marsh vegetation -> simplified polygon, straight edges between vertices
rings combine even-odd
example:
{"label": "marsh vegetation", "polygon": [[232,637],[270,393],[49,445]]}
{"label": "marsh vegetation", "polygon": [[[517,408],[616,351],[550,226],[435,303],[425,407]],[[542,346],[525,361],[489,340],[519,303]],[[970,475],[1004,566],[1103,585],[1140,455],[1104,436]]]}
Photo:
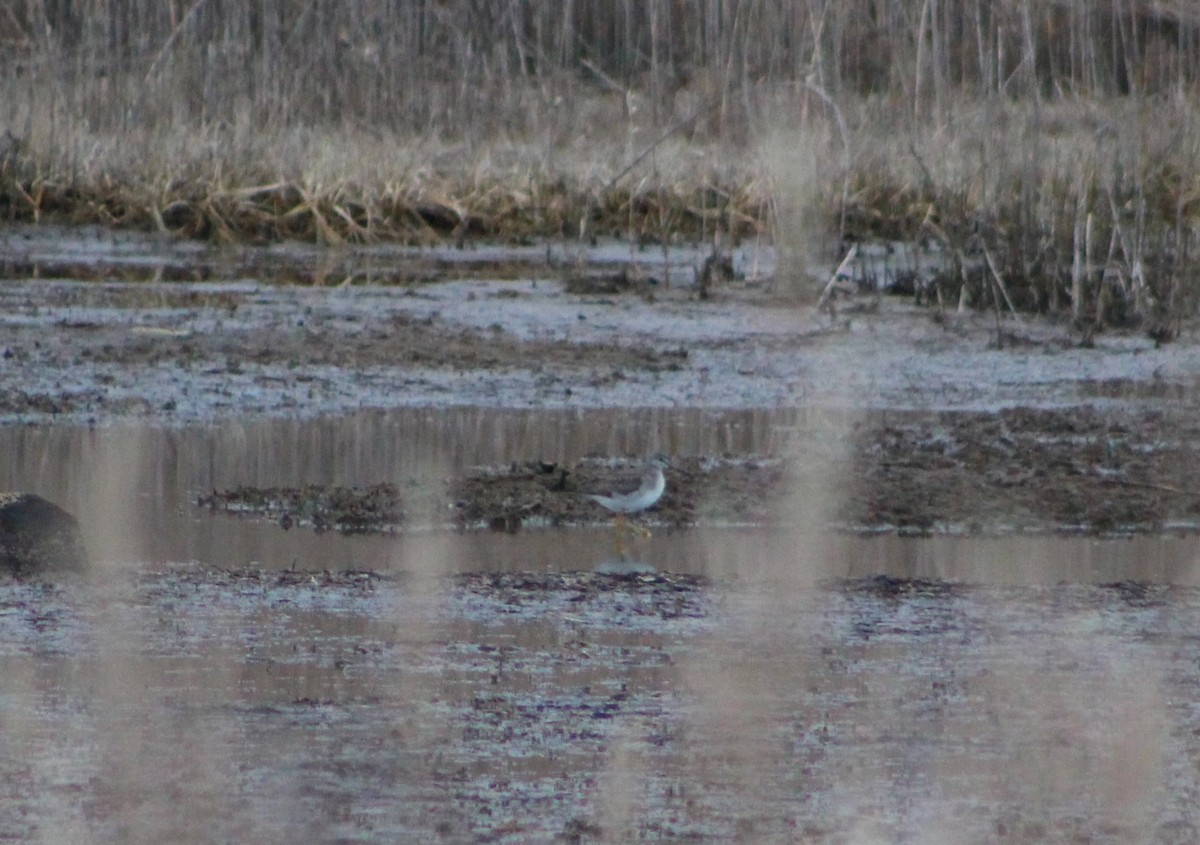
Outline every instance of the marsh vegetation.
{"label": "marsh vegetation", "polygon": [[385,4],[131,0],[117,5],[19,1],[0,20],[0,211],[7,219],[103,222],[220,241],[303,239],[323,242],[575,238],[614,233],[644,243],[771,237],[781,252],[780,289],[805,293],[820,286],[812,267],[844,252],[844,237],[932,245],[947,258],[944,271],[920,282],[933,301],[1066,313],[1084,326],[1139,325],[1167,340],[1192,310],[1198,281],[1192,262],[1200,208],[1200,123],[1193,95],[1200,75],[1200,12],[1184,1],[868,0],[803,4],[780,0],[672,0],[552,3],[432,0]]}

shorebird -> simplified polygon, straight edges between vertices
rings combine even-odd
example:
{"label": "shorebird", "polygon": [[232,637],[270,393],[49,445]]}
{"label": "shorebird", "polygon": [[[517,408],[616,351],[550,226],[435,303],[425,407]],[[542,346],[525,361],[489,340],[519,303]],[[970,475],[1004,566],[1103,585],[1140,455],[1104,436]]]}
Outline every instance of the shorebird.
{"label": "shorebird", "polygon": [[[665,491],[666,483],[663,471],[671,466],[666,456],[660,453],[655,453],[648,458],[640,478],[638,486],[634,489],[628,489],[632,484],[626,485],[625,491],[615,491],[608,495],[586,494],[588,498],[614,513],[614,524],[617,534],[617,553],[624,558],[624,550],[622,541],[625,530],[625,515],[642,511],[654,506],[660,499]],[[644,536],[648,536],[648,532],[644,532]]]}

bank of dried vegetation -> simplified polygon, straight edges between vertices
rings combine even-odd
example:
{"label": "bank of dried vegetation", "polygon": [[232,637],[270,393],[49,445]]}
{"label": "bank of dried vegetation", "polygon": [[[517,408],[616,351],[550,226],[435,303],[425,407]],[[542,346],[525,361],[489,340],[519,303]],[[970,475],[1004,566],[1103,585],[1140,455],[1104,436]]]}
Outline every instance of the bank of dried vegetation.
{"label": "bank of dried vegetation", "polygon": [[1185,0],[850,0],[801,4],[787,0],[571,0],[407,0],[401,3],[351,4],[325,0],[134,0],[120,3],[15,0],[0,15],[0,214],[8,220],[63,220],[156,228],[189,237],[225,240],[300,238],[327,242],[620,235],[651,241],[771,235],[781,250],[781,282],[804,288],[813,255],[827,257],[846,236],[932,243],[949,259],[929,295],[1067,313],[1088,324],[1146,323],[1165,338],[1191,309],[1198,282],[1192,260],[1200,217],[1200,122],[1195,102],[1200,71],[1200,10]]}

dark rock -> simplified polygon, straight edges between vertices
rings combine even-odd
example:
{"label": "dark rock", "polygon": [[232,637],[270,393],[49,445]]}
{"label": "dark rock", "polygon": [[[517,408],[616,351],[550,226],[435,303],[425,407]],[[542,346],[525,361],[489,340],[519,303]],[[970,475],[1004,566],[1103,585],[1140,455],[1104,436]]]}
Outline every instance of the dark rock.
{"label": "dark rock", "polygon": [[57,571],[82,570],[88,563],[77,520],[65,510],[35,494],[5,492],[0,494],[0,571],[16,574],[38,574]]}

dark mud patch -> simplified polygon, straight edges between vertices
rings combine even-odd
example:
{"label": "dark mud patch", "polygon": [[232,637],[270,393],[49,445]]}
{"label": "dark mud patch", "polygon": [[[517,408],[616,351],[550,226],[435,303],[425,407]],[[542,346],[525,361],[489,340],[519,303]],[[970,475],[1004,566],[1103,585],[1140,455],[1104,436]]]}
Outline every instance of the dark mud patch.
{"label": "dark mud patch", "polygon": [[[665,572],[611,573],[576,571],[542,572],[512,571],[508,572],[468,572],[438,580],[438,588],[447,587],[463,596],[470,595],[494,602],[501,613],[522,613],[530,601],[543,602],[547,596],[555,596],[567,605],[582,606],[612,593],[645,600],[645,605],[634,606],[634,611],[664,618],[704,616],[700,596],[715,585],[709,578],[694,574]],[[165,570],[142,573],[138,577],[139,585],[154,592],[177,592],[200,586],[236,590],[265,588],[275,590],[297,589],[372,592],[382,585],[404,589],[411,583],[406,573],[356,569],[310,571],[177,565]],[[7,579],[41,585],[42,589],[54,591],[52,582],[29,579]]]}
{"label": "dark mud patch", "polygon": [[297,525],[311,528],[320,533],[331,530],[347,534],[395,530],[404,524],[405,517],[398,488],[389,482],[365,488],[334,486],[277,487],[269,488],[241,487],[199,496],[196,504],[211,511],[235,514],[250,514],[275,521],[285,530]]}
{"label": "dark mud patch", "polygon": [[654,619],[703,618],[710,613],[711,597],[707,594],[712,582],[697,575],[661,572],[616,573],[582,572],[535,573],[531,572],[489,572],[459,575],[454,582],[470,606],[466,614],[492,619],[512,614],[545,613],[549,604],[565,612],[603,613],[606,618],[649,618]]}
{"label": "dark mud patch", "polygon": [[[532,361],[587,370],[589,381],[623,379],[622,369],[650,372],[678,369],[688,356],[686,350],[657,351],[648,346],[557,342],[528,343],[506,331],[499,322],[484,330],[452,325],[432,313],[418,317],[398,313],[385,321],[350,318],[351,326],[334,326],[317,316],[228,331],[216,339],[198,331],[125,327],[115,331],[96,320],[80,319],[59,322],[61,329],[94,333],[93,342],[83,344],[76,353],[74,365],[109,364],[137,367],[170,364],[185,370],[209,365],[236,375],[253,366],[285,366],[299,382],[307,378],[301,368],[332,367],[359,370],[376,367],[418,367],[459,371],[483,369],[500,370],[526,366]],[[23,357],[31,352],[23,346],[12,347],[12,356]]]}
{"label": "dark mud patch", "polygon": [[1200,490],[1195,481],[1200,459],[1195,446],[1200,430],[1192,414],[1155,411],[1107,412],[1086,406],[1060,409],[1010,409],[991,414],[891,414],[888,420],[861,432],[854,461],[856,480],[842,516],[852,523],[919,533],[950,531],[981,534],[1018,530],[1082,532],[1100,534],[1153,532],[1166,529],[1193,530],[1200,522]]}
{"label": "dark mud patch", "polygon": [[645,297],[653,297],[653,292],[662,284],[658,278],[642,273],[631,267],[625,267],[615,271],[598,271],[570,274],[565,278],[564,287],[566,291],[573,294],[591,296],[610,296],[628,294],[636,294]]}
{"label": "dark mud patch", "polygon": [[[95,308],[122,311],[152,311],[185,309],[206,310],[233,315],[240,306],[252,300],[248,292],[218,285],[208,288],[203,286],[114,284],[98,283],[81,286],[63,286],[47,284],[37,297],[10,300],[14,308],[45,308],[84,311]],[[98,328],[101,323],[83,318],[61,317],[56,324],[63,328]]]}
{"label": "dark mud patch", "polygon": [[345,569],[337,570],[290,570],[176,565],[165,571],[144,573],[141,577],[144,583],[173,583],[186,586],[200,584],[235,587],[249,585],[263,585],[282,588],[299,587],[371,589],[380,582],[393,582],[397,580],[397,575],[370,570]]}
{"label": "dark mud patch", "polygon": [[836,584],[837,588],[847,593],[860,593],[890,600],[904,600],[916,598],[948,598],[961,591],[961,586],[948,581],[913,578],[902,578],[886,575],[877,575],[860,578],[848,578],[839,580]]}

